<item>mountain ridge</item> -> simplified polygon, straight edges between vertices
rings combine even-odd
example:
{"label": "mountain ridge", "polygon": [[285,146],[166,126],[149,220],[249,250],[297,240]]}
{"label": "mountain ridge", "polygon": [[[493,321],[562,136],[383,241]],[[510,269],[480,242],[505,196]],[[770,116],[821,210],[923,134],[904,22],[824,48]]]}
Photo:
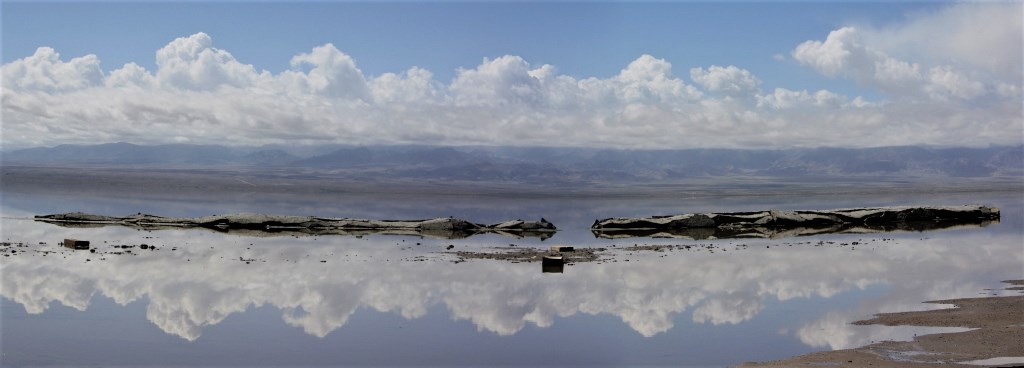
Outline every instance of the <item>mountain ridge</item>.
{"label": "mountain ridge", "polygon": [[996,146],[983,148],[906,146],[869,148],[718,149],[689,149],[665,150],[578,148],[409,146],[326,146],[293,148],[277,146],[235,147],[216,145],[171,144],[150,146],[119,142],[93,145],[68,145],[23,149],[3,153],[0,159],[4,165],[43,165],[168,166],[237,167],[279,169],[307,169],[317,171],[346,171],[354,175],[411,178],[417,179],[486,180],[532,182],[596,180],[607,181],[651,181],[701,177],[744,176],[799,177],[885,176],[890,177],[949,177],[976,178],[1000,176],[1024,177],[1024,146]]}

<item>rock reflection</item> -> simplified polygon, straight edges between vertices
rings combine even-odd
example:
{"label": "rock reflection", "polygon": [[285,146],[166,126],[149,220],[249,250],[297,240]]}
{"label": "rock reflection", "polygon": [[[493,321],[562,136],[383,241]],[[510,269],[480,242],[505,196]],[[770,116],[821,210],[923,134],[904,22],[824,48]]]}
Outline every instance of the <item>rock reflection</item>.
{"label": "rock reflection", "polygon": [[[412,236],[446,240],[465,239],[475,235],[484,234],[495,234],[515,239],[536,238],[543,241],[552,237],[556,233],[551,231],[532,231],[518,230],[514,231],[498,230],[479,231],[475,230],[431,229],[424,230],[420,229],[413,230],[393,229],[363,229],[322,231],[300,230],[279,230],[221,229],[199,227],[195,229],[207,230],[227,234],[246,237],[264,237],[333,236],[340,236],[359,237],[380,235],[399,236]],[[100,228],[110,226],[118,226],[111,224],[85,223],[52,223],[57,226],[74,229]],[[182,227],[164,226],[148,226],[142,230],[148,231],[161,230],[180,230]]]}
{"label": "rock reflection", "polygon": [[557,230],[555,226],[543,218],[539,221],[513,220],[491,225],[480,224],[453,218],[438,218],[423,220],[374,220],[343,218],[329,218],[309,216],[270,215],[243,213],[197,217],[169,217],[138,213],[134,215],[119,217],[76,212],[48,215],[35,215],[34,220],[70,228],[93,228],[105,226],[123,226],[148,231],[176,229],[203,229],[243,236],[322,236],[329,235],[350,236],[385,235],[421,236],[443,239],[463,239],[474,235],[492,233],[516,238],[537,237],[543,240],[551,237]]}
{"label": "rock reflection", "polygon": [[869,226],[848,224],[816,227],[804,227],[778,228],[757,226],[747,227],[707,227],[664,229],[595,229],[591,231],[596,238],[612,239],[640,238],[671,238],[695,240],[716,239],[755,239],[759,238],[776,239],[833,234],[877,234],[889,232],[917,232],[941,230],[982,228],[998,222],[998,220],[972,220],[955,222],[914,222],[888,226]]}
{"label": "rock reflection", "polygon": [[[717,243],[725,252],[691,251],[612,251],[612,261],[576,264],[557,277],[537,272],[537,264],[481,260],[453,263],[453,257],[437,250],[403,247],[379,238],[244,238],[209,232],[170,230],[159,233],[158,250],[127,255],[101,254],[110,243],[98,246],[100,253],[59,249],[56,245],[32,245],[26,253],[2,258],[1,295],[24,306],[29,313],[43,313],[52,301],[84,311],[94,293],[124,304],[139,300],[147,303],[147,318],[165,332],[193,341],[201,336],[204,327],[220,323],[229,315],[266,305],[281,309],[284,322],[320,338],[346,325],[360,307],[398,314],[408,319],[423,317],[434,306],[443,305],[454,320],[468,320],[480,330],[505,335],[514,334],[529,324],[547,328],[559,318],[580,314],[613,314],[642,336],[653,336],[674,328],[679,316],[690,309],[694,323],[736,324],[753,319],[770,303],[798,298],[829,298],[847,291],[884,286],[884,297],[845,311],[833,311],[792,331],[803,342],[818,346],[845,347],[880,338],[861,326],[848,325],[875,312],[919,308],[921,301],[968,295],[985,286],[981,283],[1019,273],[1021,251],[1016,233],[1000,237],[977,231],[951,232],[937,239],[863,240],[856,250],[845,247],[820,247],[802,243],[785,246],[768,240],[753,244]],[[40,239],[57,239],[82,234],[82,229],[64,229],[25,220],[4,220],[5,237],[33,244]],[[85,230],[94,239],[138,241],[150,233],[105,228]],[[968,244],[988,244],[983,253]]]}

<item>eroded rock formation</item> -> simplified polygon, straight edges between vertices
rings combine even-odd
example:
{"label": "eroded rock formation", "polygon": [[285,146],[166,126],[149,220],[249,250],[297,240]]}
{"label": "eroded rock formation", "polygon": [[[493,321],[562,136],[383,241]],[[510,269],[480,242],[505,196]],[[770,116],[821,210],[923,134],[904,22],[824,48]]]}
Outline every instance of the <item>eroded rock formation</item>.
{"label": "eroded rock formation", "polygon": [[558,229],[544,218],[539,221],[514,220],[491,225],[479,224],[456,218],[439,218],[423,220],[376,220],[303,216],[281,216],[258,214],[232,214],[190,218],[157,216],[141,213],[124,217],[106,216],[76,212],[60,214],[34,216],[35,220],[70,227],[84,227],[118,225],[151,230],[173,228],[202,228],[248,235],[349,235],[356,236],[377,234],[426,236],[450,239],[467,237],[480,233],[495,233],[519,237],[526,236],[548,238]]}
{"label": "eroded rock formation", "polygon": [[964,226],[983,226],[999,221],[1000,213],[997,208],[974,205],[955,206],[889,207],[793,211],[769,210],[756,212],[702,213],[636,218],[609,218],[595,221],[591,229],[595,236],[603,238],[647,237],[673,237],[699,239],[722,238],[773,238],[812,235],[827,233],[867,233],[887,231],[922,231]]}

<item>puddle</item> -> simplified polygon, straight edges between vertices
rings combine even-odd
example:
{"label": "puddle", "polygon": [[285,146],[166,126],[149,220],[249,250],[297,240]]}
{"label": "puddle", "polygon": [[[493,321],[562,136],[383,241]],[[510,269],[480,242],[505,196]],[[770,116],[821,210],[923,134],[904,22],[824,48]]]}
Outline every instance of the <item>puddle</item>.
{"label": "puddle", "polygon": [[989,366],[990,365],[999,365],[1020,364],[1024,364],[1024,357],[996,357],[994,358],[960,362],[960,364],[977,365]]}

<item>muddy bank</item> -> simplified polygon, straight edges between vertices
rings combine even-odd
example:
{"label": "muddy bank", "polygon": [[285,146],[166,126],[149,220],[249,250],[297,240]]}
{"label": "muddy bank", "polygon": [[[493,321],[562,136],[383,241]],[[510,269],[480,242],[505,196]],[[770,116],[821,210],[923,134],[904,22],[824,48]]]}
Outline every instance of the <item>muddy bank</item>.
{"label": "muddy bank", "polygon": [[[853,367],[891,367],[949,365],[947,366],[978,367],[963,362],[1010,357],[1024,357],[1024,296],[972,298],[932,301],[927,303],[952,304],[955,308],[926,311],[877,314],[874,318],[853,323],[857,325],[960,327],[976,329],[964,332],[916,336],[913,341],[903,342],[885,341],[858,348],[814,353],[779,361],[756,363],[746,363],[740,367],[834,366]],[[1024,285],[1024,280],[1012,280],[1004,282],[1017,286]]]}
{"label": "muddy bank", "polygon": [[659,237],[695,239],[760,238],[777,238],[816,235],[831,233],[855,233],[862,234],[895,231],[922,231],[964,227],[983,227],[1000,220],[999,208],[973,205],[953,206],[897,207],[858,208],[829,210],[788,211],[772,210],[755,212],[701,213],[635,218],[609,218],[595,221],[591,228],[592,233],[599,238]]}
{"label": "muddy bank", "polygon": [[457,263],[472,259],[488,259],[506,261],[514,263],[527,262],[541,262],[544,257],[561,257],[561,261],[567,264],[598,261],[605,255],[607,248],[583,248],[567,247],[572,250],[557,250],[558,246],[553,246],[549,249],[508,247],[504,247],[494,248],[489,251],[462,251],[446,252],[458,257]]}
{"label": "muddy bank", "polygon": [[543,218],[538,221],[513,220],[491,225],[480,224],[453,218],[439,218],[423,220],[375,220],[305,216],[280,216],[257,214],[234,214],[187,218],[158,216],[141,213],[124,217],[108,216],[73,212],[61,214],[35,216],[35,220],[70,227],[124,226],[148,230],[183,228],[201,228],[250,236],[283,235],[342,235],[357,236],[379,234],[424,236],[448,239],[464,238],[481,233],[494,233],[516,237],[533,237],[548,238],[558,230],[554,225]]}

